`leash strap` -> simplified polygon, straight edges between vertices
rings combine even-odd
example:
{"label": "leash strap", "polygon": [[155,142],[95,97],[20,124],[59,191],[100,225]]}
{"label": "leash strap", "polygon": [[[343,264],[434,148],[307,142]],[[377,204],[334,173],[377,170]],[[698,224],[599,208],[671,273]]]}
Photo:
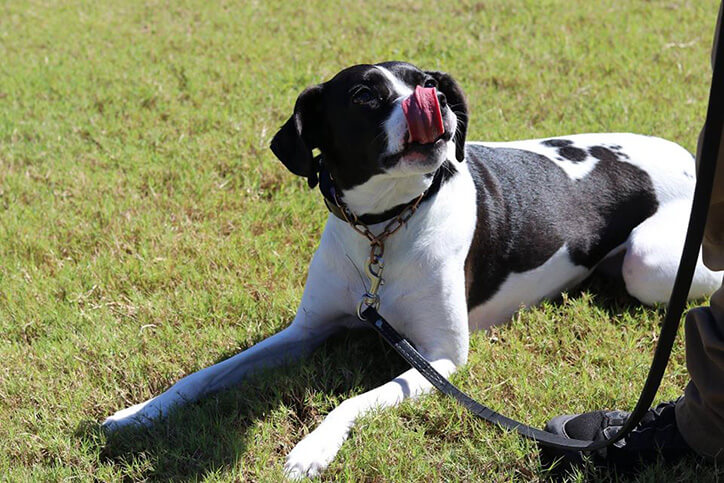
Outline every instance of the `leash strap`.
{"label": "leash strap", "polygon": [[363,312],[363,316],[392,347],[415,369],[419,371],[436,389],[445,394],[452,397],[476,416],[510,431],[516,431],[523,436],[537,441],[542,444],[561,449],[578,451],[583,450],[591,451],[604,446],[607,441],[597,442],[570,439],[534,428],[507,417],[479,403],[460,390],[434,369],[428,361],[381,316],[374,307],[369,307]]}
{"label": "leash strap", "polygon": [[706,121],[703,134],[695,191],[685,244],[666,314],[647,378],[638,401],[627,421],[618,433],[608,439],[597,441],[570,439],[540,430],[511,419],[479,403],[461,391],[435,370],[427,360],[406,340],[390,326],[374,307],[369,307],[361,314],[381,335],[412,367],[416,369],[438,390],[452,397],[478,417],[547,446],[568,451],[594,451],[610,445],[623,438],[634,429],[651,406],[665,371],[677,333],[681,317],[685,308],[704,233],[716,166],[724,127],[724,48],[718,48],[716,53]]}

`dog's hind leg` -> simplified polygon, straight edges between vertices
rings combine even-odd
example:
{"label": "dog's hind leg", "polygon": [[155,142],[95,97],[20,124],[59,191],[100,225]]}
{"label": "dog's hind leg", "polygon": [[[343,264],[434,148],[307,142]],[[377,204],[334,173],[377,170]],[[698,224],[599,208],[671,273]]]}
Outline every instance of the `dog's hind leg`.
{"label": "dog's hind leg", "polygon": [[[668,302],[673,286],[682,252],[691,205],[690,200],[677,200],[660,207],[657,212],[634,229],[631,233],[622,266],[622,273],[627,291],[642,302],[649,305]],[[700,298],[711,294],[720,286],[723,272],[713,272],[704,266],[700,254],[689,294],[689,299]]]}

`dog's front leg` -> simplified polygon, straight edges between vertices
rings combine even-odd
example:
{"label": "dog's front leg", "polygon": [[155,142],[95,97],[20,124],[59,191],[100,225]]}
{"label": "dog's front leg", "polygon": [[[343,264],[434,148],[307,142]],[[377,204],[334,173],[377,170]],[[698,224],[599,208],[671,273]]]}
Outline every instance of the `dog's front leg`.
{"label": "dog's front leg", "polygon": [[127,425],[150,426],[154,421],[167,415],[170,410],[179,405],[195,401],[206,395],[238,385],[249,374],[296,360],[308,354],[332,332],[329,328],[320,328],[316,331],[293,324],[287,328],[242,352],[226,360],[185,377],[159,396],[117,412],[106,419],[103,424],[106,429],[114,430]]}
{"label": "dog's front leg", "polygon": [[[388,298],[381,303],[388,303],[384,316],[391,322],[407,321],[404,333],[420,352],[442,376],[447,377],[467,361],[469,336],[463,262],[449,257],[446,264],[438,264],[435,270],[422,273],[414,271],[419,266],[413,263],[391,267],[393,273],[402,274],[397,280],[405,280],[395,285],[395,280],[390,280],[386,286]],[[396,406],[409,397],[417,397],[431,391],[433,387],[417,370],[411,369],[384,385],[344,401],[327,416],[321,424],[294,447],[287,457],[285,471],[288,477],[296,479],[317,475],[328,466],[346,439],[356,420],[371,410]],[[410,266],[409,272],[403,271]]]}
{"label": "dog's front leg", "polygon": [[[395,406],[408,397],[416,397],[430,391],[433,387],[417,370],[411,369],[389,382],[375,389],[344,401],[327,416],[318,428],[305,437],[288,455],[285,466],[285,471],[288,477],[295,479],[315,476],[325,469],[335,456],[348,435],[356,419],[373,409]],[[454,371],[456,366],[450,359],[439,359],[431,362],[432,366],[446,378]]]}
{"label": "dog's front leg", "polygon": [[174,407],[197,400],[205,396],[240,384],[244,378],[255,372],[295,361],[310,353],[322,342],[341,327],[346,316],[340,308],[339,282],[324,256],[320,256],[318,251],[311,263],[302,301],[295,318],[289,327],[242,352],[224,361],[194,373],[180,380],[161,395],[117,412],[105,420],[103,426],[111,431],[127,425],[149,426],[156,420],[165,416]]}

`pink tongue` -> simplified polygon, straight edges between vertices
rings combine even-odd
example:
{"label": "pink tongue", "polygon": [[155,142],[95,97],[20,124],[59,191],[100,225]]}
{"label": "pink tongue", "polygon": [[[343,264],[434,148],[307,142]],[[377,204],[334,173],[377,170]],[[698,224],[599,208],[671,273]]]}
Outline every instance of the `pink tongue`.
{"label": "pink tongue", "polygon": [[442,117],[435,87],[427,88],[417,86],[413,94],[406,99],[402,101],[402,109],[407,122],[410,134],[410,142],[417,142],[421,144],[426,144],[434,142],[438,137],[444,133],[444,129]]}

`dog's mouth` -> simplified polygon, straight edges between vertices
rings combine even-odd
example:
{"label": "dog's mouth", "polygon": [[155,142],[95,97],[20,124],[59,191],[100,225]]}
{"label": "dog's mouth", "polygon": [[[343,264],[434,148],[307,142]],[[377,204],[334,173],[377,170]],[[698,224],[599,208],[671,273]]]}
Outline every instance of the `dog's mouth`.
{"label": "dog's mouth", "polygon": [[416,141],[412,141],[409,132],[406,136],[404,146],[401,152],[399,153],[401,157],[410,154],[416,153],[427,154],[443,145],[451,139],[450,131],[445,131],[430,143],[423,143]]}
{"label": "dog's mouth", "polygon": [[451,140],[452,136],[450,131],[445,131],[432,142],[428,143],[412,142],[408,132],[406,137],[403,149],[393,154],[384,157],[382,161],[383,166],[391,167],[398,163],[403,158],[405,158],[417,161],[416,158],[423,159],[431,159],[439,157],[446,149],[447,143]]}
{"label": "dog's mouth", "polygon": [[411,95],[402,101],[401,106],[408,128],[408,136],[410,143],[428,144],[432,144],[445,132],[442,114],[437,92],[434,87],[426,88],[417,86]]}
{"label": "dog's mouth", "polygon": [[427,165],[426,161],[434,161],[441,157],[446,148],[445,144],[451,140],[453,127],[446,124],[439,101],[437,91],[434,87],[426,88],[418,86],[412,94],[401,102],[401,106],[407,127],[403,144],[401,150],[384,158],[383,165],[390,167],[404,158],[412,164]]}

